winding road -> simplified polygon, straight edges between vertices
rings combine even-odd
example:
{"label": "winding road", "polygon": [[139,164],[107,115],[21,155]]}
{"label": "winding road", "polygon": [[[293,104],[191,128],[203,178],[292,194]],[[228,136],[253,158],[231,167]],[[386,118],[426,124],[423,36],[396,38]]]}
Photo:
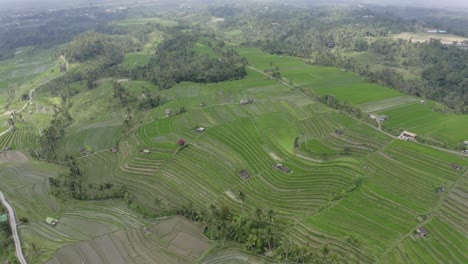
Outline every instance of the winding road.
{"label": "winding road", "polygon": [[0,190],[0,199],[5,208],[8,210],[8,215],[10,226],[12,230],[12,233],[15,244],[17,258],[21,264],[26,264],[28,263],[24,255],[22,250],[20,238],[18,232],[16,215],[14,210],[10,203],[6,200],[2,192]]}

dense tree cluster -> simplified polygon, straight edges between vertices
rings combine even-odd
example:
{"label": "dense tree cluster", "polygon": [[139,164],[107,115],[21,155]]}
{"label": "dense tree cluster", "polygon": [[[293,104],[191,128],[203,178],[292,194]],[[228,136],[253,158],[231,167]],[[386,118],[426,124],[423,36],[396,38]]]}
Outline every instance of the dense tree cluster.
{"label": "dense tree cluster", "polygon": [[231,48],[219,49],[218,58],[213,58],[206,54],[200,54],[194,51],[194,46],[199,38],[196,33],[182,33],[177,31],[173,33],[172,37],[168,38],[159,45],[156,53],[151,58],[149,64],[128,70],[122,69],[122,71],[127,73],[132,79],[140,79],[149,80],[157,84],[160,89],[167,89],[171,87],[175,84],[184,81],[189,81],[203,83],[217,82],[229,80],[234,80],[243,78],[247,74],[245,67],[247,63],[245,59],[241,57]]}
{"label": "dense tree cluster", "polygon": [[67,102],[63,102],[61,106],[54,106],[54,115],[52,120],[49,125],[42,133],[41,137],[39,138],[40,148],[38,151],[32,152],[34,157],[43,159],[51,161],[56,160],[56,155],[55,150],[58,140],[64,136],[65,132],[65,128],[71,124],[72,120],[68,110],[69,106]]}
{"label": "dense tree cluster", "polygon": [[18,16],[13,15],[3,17],[0,21],[0,60],[6,59],[14,56],[15,49],[19,47],[30,46],[38,46],[48,48],[55,45],[65,43],[69,41],[76,35],[91,29],[101,23],[105,23],[114,19],[123,18],[127,12],[108,13],[99,8],[92,9],[86,8],[74,8],[69,10],[63,10],[32,12],[30,14]]}
{"label": "dense tree cluster", "polygon": [[290,240],[284,234],[284,229],[277,217],[278,212],[271,209],[268,210],[256,209],[253,215],[249,215],[244,213],[237,215],[232,212],[230,208],[224,205],[219,206],[211,205],[207,208],[201,209],[196,208],[193,204],[189,204],[177,210],[178,214],[186,217],[202,225],[203,231],[208,238],[221,241],[235,241],[243,244],[244,249],[257,254],[262,254],[282,262],[297,263],[338,263],[339,259],[336,255],[331,252],[328,246],[324,246],[320,252],[317,252],[307,245],[301,246]]}
{"label": "dense tree cluster", "polygon": [[81,62],[98,57],[103,57],[109,61],[107,66],[111,66],[119,63],[123,61],[125,53],[133,51],[135,46],[130,37],[126,36],[107,35],[94,32],[87,32],[74,38],[74,40],[68,44],[64,51],[66,58],[72,62]]}
{"label": "dense tree cluster", "polygon": [[[272,5],[268,8],[254,9],[245,8],[237,11],[219,26],[222,31],[242,30],[241,40],[247,45],[259,47],[272,54],[282,54],[303,57],[318,65],[339,67],[355,71],[370,81],[387,85],[398,89],[406,93],[427,98],[441,102],[457,112],[468,113],[468,83],[467,79],[468,51],[452,46],[445,45],[435,40],[425,43],[414,43],[410,41],[392,39],[391,34],[403,32],[414,32],[422,29],[421,24],[438,28],[451,28],[444,24],[430,23],[424,20],[409,20],[408,17],[425,18],[422,13],[418,15],[418,9],[408,11],[402,10],[400,15],[394,15],[379,7],[363,8],[325,7],[302,8],[296,7],[281,7]],[[366,63],[353,57],[356,52],[364,52],[374,58]],[[413,17],[407,13],[416,13]],[[224,37],[230,40],[230,34]]]}
{"label": "dense tree cluster", "polygon": [[[330,51],[319,51],[312,54],[311,58],[315,64],[325,66],[333,66],[353,70],[370,81],[379,83],[393,87],[405,93],[431,99],[443,103],[448,107],[459,113],[468,113],[468,52],[453,46],[445,46],[437,40],[433,40],[427,43],[413,43],[402,40],[396,41],[389,39],[380,39],[370,45],[370,50],[381,58],[380,67],[372,67],[368,64],[364,65],[342,54]],[[409,77],[398,69],[403,69],[411,73]]]}
{"label": "dense tree cluster", "polygon": [[77,163],[76,159],[72,156],[66,156],[62,164],[69,169],[66,173],[61,173],[57,178],[49,177],[49,181],[51,188],[51,193],[56,197],[62,200],[76,199],[77,200],[100,200],[114,198],[122,198],[124,195],[124,188],[117,186],[110,182],[98,184],[89,183],[88,185],[84,185],[82,177],[82,173]]}

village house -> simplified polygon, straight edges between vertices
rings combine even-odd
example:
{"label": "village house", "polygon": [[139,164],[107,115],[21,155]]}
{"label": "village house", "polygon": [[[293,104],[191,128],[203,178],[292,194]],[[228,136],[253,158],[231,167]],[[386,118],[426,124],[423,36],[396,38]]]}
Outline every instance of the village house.
{"label": "village house", "polygon": [[380,115],[377,120],[377,121],[382,122],[385,120],[388,120],[390,117],[386,115]]}
{"label": "village house", "polygon": [[255,103],[255,100],[251,99],[242,99],[241,101],[240,99],[240,104],[242,105],[251,104]]}
{"label": "village house", "polygon": [[246,171],[248,170],[243,170],[240,172],[240,176],[244,179],[246,179],[250,178],[250,174]]}
{"label": "village house", "polygon": [[384,122],[382,121],[387,120],[391,117],[384,115],[378,115],[370,114],[369,117],[370,118],[379,122]]}
{"label": "village house", "polygon": [[453,169],[460,170],[462,168],[461,165],[460,165],[456,163],[452,163],[451,166]]}
{"label": "village house", "polygon": [[287,173],[290,171],[289,168],[280,163],[279,163],[275,166],[282,171],[282,172]]}
{"label": "village house", "polygon": [[47,217],[45,221],[46,221],[46,223],[52,226],[55,226],[58,222],[58,220],[51,217]]}
{"label": "village house", "polygon": [[111,148],[111,152],[114,153],[118,152],[118,146],[114,146]]}
{"label": "village house", "polygon": [[0,223],[5,222],[8,220],[8,215],[7,214],[3,214],[1,215],[0,216]]}
{"label": "village house", "polygon": [[416,141],[416,136],[418,136],[414,133],[408,132],[409,131],[404,131],[397,137],[400,139],[405,140]]}
{"label": "village house", "polygon": [[424,237],[428,235],[429,233],[429,231],[424,227],[419,227],[416,231],[418,234]]}
{"label": "village house", "polygon": [[431,29],[426,31],[428,32],[426,33],[439,34],[447,34],[447,31],[445,30]]}

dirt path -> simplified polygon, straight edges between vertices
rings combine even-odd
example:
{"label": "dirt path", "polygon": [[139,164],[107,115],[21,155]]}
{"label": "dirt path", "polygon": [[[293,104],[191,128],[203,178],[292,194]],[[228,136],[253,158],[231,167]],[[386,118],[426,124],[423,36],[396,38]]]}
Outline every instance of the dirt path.
{"label": "dirt path", "polygon": [[13,237],[15,243],[16,253],[18,259],[21,264],[26,264],[28,263],[23,253],[22,249],[21,242],[17,228],[17,224],[16,216],[15,212],[13,208],[10,204],[5,198],[2,192],[0,190],[0,199],[1,201],[8,211],[8,216]]}

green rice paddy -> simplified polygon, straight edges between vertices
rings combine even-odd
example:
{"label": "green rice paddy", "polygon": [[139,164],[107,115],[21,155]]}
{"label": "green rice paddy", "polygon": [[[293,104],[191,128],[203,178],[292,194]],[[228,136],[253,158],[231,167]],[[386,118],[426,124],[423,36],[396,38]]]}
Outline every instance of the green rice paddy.
{"label": "green rice paddy", "polygon": [[[327,244],[343,263],[460,263],[467,259],[468,227],[463,224],[466,218],[468,158],[418,143],[397,140],[360,121],[346,116],[315,101],[300,92],[249,68],[246,79],[213,84],[180,83],[168,90],[160,91],[151,83],[131,80],[123,83],[129,93],[138,98],[144,87],[163,96],[168,101],[161,107],[146,111],[132,111],[135,122],[130,129],[123,126],[126,110],[113,103],[110,79],[95,88],[72,97],[73,106],[70,110],[74,123],[66,129],[66,136],[58,142],[58,155],[76,155],[85,185],[109,182],[125,186],[139,204],[156,211],[155,198],[170,209],[192,203],[200,208],[214,204],[226,204],[236,212],[253,213],[257,207],[275,209],[288,230],[287,235],[295,242],[318,250]],[[49,177],[55,177],[64,169],[60,166],[28,160],[27,156],[0,153],[0,186],[17,210],[19,217],[27,216],[32,223],[19,226],[28,258],[35,262],[59,263],[95,257],[104,263],[118,262],[139,263],[158,258],[161,263],[256,263],[270,260],[244,253],[238,245],[218,246],[204,238],[199,228],[179,218],[165,221],[144,219],[119,200],[62,202],[49,195]],[[311,66],[296,58],[268,55],[256,49],[243,48],[238,50],[255,69],[262,71],[277,65],[285,80],[319,95],[335,95],[338,99],[391,117],[383,125],[436,137],[444,137],[449,143],[456,143],[468,130],[464,117],[434,112],[430,103],[424,105],[389,88],[367,83],[352,73],[332,68]],[[37,136],[50,118],[51,113],[32,104],[17,131],[0,137],[0,146],[12,145],[21,150],[37,145]],[[125,65],[132,67],[145,58],[140,54],[127,55]],[[225,193],[240,190],[246,194],[246,200],[242,204]],[[48,106],[53,99],[39,91],[37,104]],[[176,110],[182,107],[187,108],[187,112],[169,117],[165,113],[166,109]],[[431,233],[423,238],[413,232],[420,226],[425,226]],[[48,226],[43,220],[48,216],[59,218],[57,227]],[[285,174],[275,167],[280,162],[291,171]],[[187,141],[187,147],[180,150],[176,142],[180,139]],[[197,51],[209,54],[208,47],[197,45]],[[251,177],[243,180],[239,173],[245,169]],[[255,103],[240,105],[241,99],[253,99]],[[120,149],[115,153],[109,151],[118,141]],[[192,248],[182,241],[191,241],[200,247]],[[462,170],[454,170],[451,163],[461,164]],[[104,257],[104,252],[110,252],[116,258]],[[199,126],[207,129],[201,133],[195,131]],[[89,153],[79,153],[81,146]],[[437,191],[445,186],[446,192]]]}

